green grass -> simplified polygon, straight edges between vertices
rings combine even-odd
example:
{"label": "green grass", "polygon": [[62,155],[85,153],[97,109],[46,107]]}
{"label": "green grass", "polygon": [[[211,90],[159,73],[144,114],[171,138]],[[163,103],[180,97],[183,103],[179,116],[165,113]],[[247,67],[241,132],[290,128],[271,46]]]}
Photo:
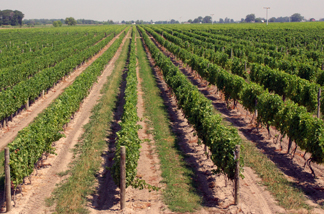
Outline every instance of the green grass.
{"label": "green grass", "polygon": [[[107,148],[107,142],[104,140],[109,130],[110,124],[113,118],[113,113],[116,106],[119,87],[122,80],[122,74],[128,55],[129,38],[127,40],[119,58],[115,64],[115,68],[113,72],[109,77],[101,92],[103,95],[98,103],[92,110],[92,115],[88,124],[84,126],[85,131],[81,139],[77,145],[76,151],[79,156],[73,163],[69,171],[70,177],[56,188],[50,198],[46,199],[46,204],[50,206],[56,203],[55,209],[57,213],[88,213],[88,211],[84,205],[86,201],[86,196],[94,192],[93,186],[96,180],[95,174],[100,168],[102,160],[101,155],[105,148]],[[65,171],[60,174],[64,175]]]}
{"label": "green grass", "polygon": [[252,168],[258,175],[262,180],[262,184],[265,185],[278,202],[280,206],[284,207],[284,208],[289,210],[294,209],[300,209],[304,208],[308,210],[312,209],[306,202],[306,198],[304,194],[301,190],[294,186],[293,182],[289,182],[283,174],[277,167],[269,158],[256,148],[256,146],[251,142],[243,141],[244,150],[242,152],[245,161],[245,165]]}
{"label": "green grass", "polygon": [[148,61],[140,39],[137,39],[137,52],[140,68],[140,75],[143,80],[142,85],[144,95],[145,115],[150,121],[150,126],[154,128],[153,133],[157,152],[159,156],[163,181],[161,182],[165,183],[166,187],[163,191],[163,195],[164,203],[168,206],[170,210],[177,212],[192,212],[198,210],[201,206],[202,200],[200,196],[198,195],[195,183],[194,184],[195,175],[194,171],[184,162],[185,156],[178,147],[176,136],[172,133],[168,116],[168,114],[155,79]]}
{"label": "green grass", "polygon": [[[262,180],[262,184],[266,186],[269,191],[274,197],[278,202],[279,205],[288,210],[292,210],[305,209],[309,210],[313,208],[306,203],[306,198],[303,191],[294,185],[294,183],[288,181],[286,177],[279,168],[250,141],[243,141],[242,146],[242,154],[244,158],[245,165],[252,168]],[[156,113],[153,113],[153,116],[159,114],[156,108],[162,104],[155,104],[153,100],[152,102],[147,102]],[[168,198],[175,190],[170,190],[171,194],[168,194],[169,184],[166,190],[165,198],[166,196],[166,203],[169,203]],[[164,154],[166,149],[163,146],[162,149],[163,150],[159,151],[161,157],[168,154]],[[230,123],[225,120],[222,121],[225,125],[237,128]],[[157,134],[160,130],[163,134],[164,131],[158,125],[155,129]],[[146,93],[151,91],[152,86],[147,86],[148,90],[144,91]],[[144,85],[149,85],[148,81],[143,77],[144,81]],[[169,174],[170,171],[167,166],[164,173]],[[177,202],[173,201],[170,206],[172,210],[177,211],[177,210],[172,208],[173,204]],[[161,162],[163,168],[163,164],[166,164],[162,157]],[[214,108],[214,113],[220,113]],[[168,177],[164,177],[167,181]],[[171,158],[170,161],[171,164]]]}

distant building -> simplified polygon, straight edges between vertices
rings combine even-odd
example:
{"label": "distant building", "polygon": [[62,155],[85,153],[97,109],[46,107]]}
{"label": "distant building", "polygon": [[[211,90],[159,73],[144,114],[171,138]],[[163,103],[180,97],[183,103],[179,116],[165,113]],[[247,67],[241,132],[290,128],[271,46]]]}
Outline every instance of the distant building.
{"label": "distant building", "polygon": [[316,20],[313,18],[310,19],[311,22],[315,22]]}

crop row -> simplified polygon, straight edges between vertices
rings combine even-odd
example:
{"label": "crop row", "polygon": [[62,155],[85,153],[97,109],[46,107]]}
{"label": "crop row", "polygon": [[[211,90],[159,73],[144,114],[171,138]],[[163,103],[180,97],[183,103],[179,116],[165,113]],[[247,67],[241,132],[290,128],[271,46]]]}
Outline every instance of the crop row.
{"label": "crop row", "polygon": [[11,178],[15,186],[16,186],[23,182],[24,177],[28,176],[33,172],[34,166],[41,157],[44,152],[49,153],[54,153],[54,149],[51,144],[62,137],[63,125],[67,124],[70,120],[72,115],[78,110],[81,102],[88,94],[91,87],[103,70],[108,61],[114,56],[124,37],[124,34],[121,35],[109,48],[105,53],[101,56],[82,73],[78,76],[74,82],[47,108],[27,127],[18,133],[18,135],[12,143],[8,145],[10,152],[10,160]]}
{"label": "crop row", "polygon": [[[301,105],[306,107],[308,111],[313,112],[317,107],[318,99],[317,101],[318,92],[320,85],[308,81],[299,77],[274,69],[255,63],[251,63],[251,71],[249,75],[245,70],[245,66],[246,60],[237,58],[232,59],[228,59],[228,55],[221,52],[215,52],[211,49],[204,50],[199,48],[199,46],[186,42],[179,38],[171,35],[163,31],[163,36],[170,41],[206,59],[203,63],[207,65],[211,62],[223,67],[225,69],[229,69],[233,73],[258,83],[266,88],[271,92],[272,91],[285,98],[288,98]],[[193,69],[195,69],[200,66],[198,61],[191,62]],[[323,114],[324,113],[324,109],[321,109]],[[321,100],[324,99],[322,95]]]}
{"label": "crop row", "polygon": [[141,127],[137,123],[139,120],[137,113],[137,102],[138,98],[137,93],[137,86],[138,82],[136,72],[136,63],[135,40],[135,29],[133,26],[132,37],[130,47],[129,61],[126,80],[125,97],[124,95],[125,103],[123,109],[123,113],[120,125],[121,129],[117,133],[116,150],[114,159],[114,163],[112,169],[112,173],[115,184],[119,186],[120,182],[120,147],[125,145],[126,149],[126,187],[130,186],[135,186],[134,183],[137,173],[137,168],[140,151],[139,152],[141,141],[138,135],[138,131]]}
{"label": "crop row", "polygon": [[[53,51],[46,55],[39,57],[34,58],[16,66],[3,69],[0,70],[0,91],[13,86],[20,82],[29,78],[38,72],[42,70],[53,66],[63,60],[69,57],[74,55],[74,54],[84,50],[84,48],[88,48],[88,47],[93,45],[97,42],[103,38],[99,37],[100,36],[94,37],[93,36],[88,38],[82,38],[78,40],[69,43],[65,43],[65,47],[61,50]],[[114,38],[114,34],[109,37]]]}
{"label": "crop row", "polygon": [[[234,154],[235,146],[240,144],[241,140],[236,129],[223,125],[221,115],[213,113],[213,106],[210,100],[201,94],[196,86],[192,85],[186,77],[172,62],[169,58],[164,55],[149,38],[144,30],[140,27],[139,27],[145,42],[149,49],[156,63],[156,65],[162,69],[164,78],[167,84],[171,87],[177,98],[179,107],[183,109],[185,115],[188,120],[194,127],[197,132],[197,135],[210,150],[212,154],[211,159],[217,167],[217,172],[226,174],[228,178],[233,179],[235,175],[235,168],[237,160],[235,160]],[[243,166],[243,159],[240,160],[240,165]]]}
{"label": "crop row", "polygon": [[[23,106],[25,105],[27,100],[34,100],[39,97],[39,96],[43,90],[47,90],[50,88],[63,77],[71,72],[77,66],[84,62],[98,52],[113,38],[108,37],[98,43],[94,46],[75,54],[71,57],[67,58],[59,63],[53,67],[47,68],[41,71],[36,74],[31,78],[21,82],[9,89],[4,91],[0,92],[0,121],[10,116]],[[84,47],[79,49],[84,49],[88,46],[84,43]],[[118,32],[122,30],[122,28],[118,28]]]}
{"label": "crop row", "polygon": [[212,63],[207,60],[192,53],[168,41],[152,30],[146,27],[146,30],[163,46],[173,53],[184,62],[187,63],[201,75],[205,79],[209,82],[214,85],[225,94],[226,100],[230,99],[234,99],[234,103],[238,101],[249,111],[253,113],[258,109],[258,115],[257,120],[266,126],[269,131],[270,126],[275,126],[277,130],[279,130],[283,136],[287,135],[291,141],[294,141],[302,149],[311,154],[310,160],[319,163],[324,163],[324,140],[322,136],[324,135],[324,122],[318,118],[314,118],[312,114],[308,113],[305,107],[300,106],[289,100],[283,102],[280,96],[276,94],[272,94],[259,85],[254,83],[247,83],[242,77],[229,73],[221,67]]}

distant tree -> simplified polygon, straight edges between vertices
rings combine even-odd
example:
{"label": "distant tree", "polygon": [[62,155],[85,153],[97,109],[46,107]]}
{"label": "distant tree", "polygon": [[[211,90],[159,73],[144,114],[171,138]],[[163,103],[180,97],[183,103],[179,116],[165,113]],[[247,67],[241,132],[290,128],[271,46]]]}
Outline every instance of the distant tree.
{"label": "distant tree", "polygon": [[241,21],[242,23],[246,21],[245,20],[244,18],[241,18]]}
{"label": "distant tree", "polygon": [[257,23],[261,23],[263,19],[261,18],[256,18],[255,21]]}
{"label": "distant tree", "polygon": [[320,18],[322,19],[319,19],[319,21],[324,21],[324,18]]}
{"label": "distant tree", "polygon": [[210,16],[205,16],[202,21],[204,23],[212,23],[212,17]]}
{"label": "distant tree", "polygon": [[255,21],[255,14],[250,14],[246,16],[245,20],[246,22],[250,22]]}
{"label": "distant tree", "polygon": [[0,25],[11,25],[13,26],[22,25],[22,19],[24,18],[24,14],[21,12],[17,10],[14,11],[10,10],[2,10],[4,11],[0,11]]}
{"label": "distant tree", "polygon": [[291,21],[294,22],[300,22],[305,18],[302,16],[300,15],[302,14],[296,13],[291,16]]}
{"label": "distant tree", "polygon": [[76,21],[73,17],[69,17],[65,19],[65,23],[70,26],[78,24],[77,23]]}
{"label": "distant tree", "polygon": [[221,17],[219,20],[219,23],[224,23],[224,21]]}
{"label": "distant tree", "polygon": [[60,21],[54,21],[53,24],[54,27],[61,27],[62,26],[62,22]]}
{"label": "distant tree", "polygon": [[289,19],[291,18],[287,17],[277,17],[275,22],[289,22]]}
{"label": "distant tree", "polygon": [[234,19],[231,19],[230,22],[233,23],[234,23]]}
{"label": "distant tree", "polygon": [[[105,24],[109,25],[114,24],[114,21],[112,20],[108,20]],[[131,24],[134,22],[132,21],[133,22],[129,24]]]}
{"label": "distant tree", "polygon": [[58,22],[56,21],[54,21],[53,24],[54,27],[59,27]]}
{"label": "distant tree", "polygon": [[189,19],[188,22],[191,23],[194,21],[191,19]]}
{"label": "distant tree", "polygon": [[269,19],[269,22],[276,22],[276,19],[277,18],[273,17]]}

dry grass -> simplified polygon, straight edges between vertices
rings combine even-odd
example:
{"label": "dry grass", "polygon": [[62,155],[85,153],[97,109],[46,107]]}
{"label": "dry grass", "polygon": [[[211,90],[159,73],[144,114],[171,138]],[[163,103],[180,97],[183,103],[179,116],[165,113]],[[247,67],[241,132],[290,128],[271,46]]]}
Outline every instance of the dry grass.
{"label": "dry grass", "polygon": [[110,122],[113,118],[113,113],[116,106],[118,90],[122,79],[122,73],[127,57],[129,42],[127,39],[120,56],[116,63],[116,66],[112,74],[109,78],[102,91],[103,95],[98,103],[92,111],[92,115],[88,124],[84,127],[85,131],[75,150],[77,158],[73,163],[70,170],[70,175],[66,181],[61,184],[54,192],[51,198],[47,200],[47,205],[57,204],[55,209],[57,213],[88,213],[88,211],[84,205],[86,202],[86,197],[94,191],[93,186],[96,180],[95,175],[100,167],[102,159],[101,155],[107,146],[105,139],[109,130]]}

